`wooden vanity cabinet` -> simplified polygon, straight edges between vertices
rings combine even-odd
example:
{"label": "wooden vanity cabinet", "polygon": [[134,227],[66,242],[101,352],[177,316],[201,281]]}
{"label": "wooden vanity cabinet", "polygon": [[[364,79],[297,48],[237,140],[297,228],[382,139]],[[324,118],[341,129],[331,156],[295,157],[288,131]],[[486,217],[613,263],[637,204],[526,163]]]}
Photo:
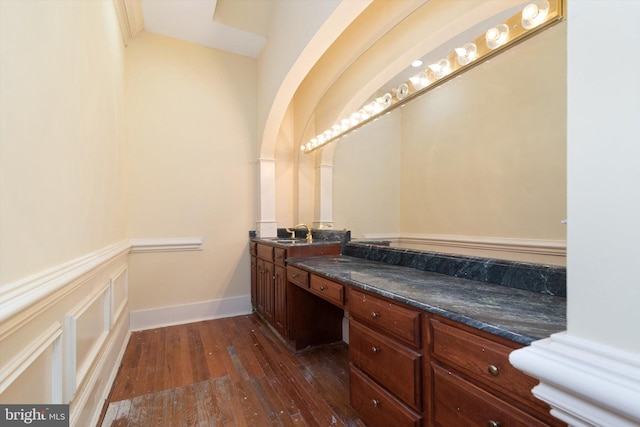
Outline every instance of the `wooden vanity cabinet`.
{"label": "wooden vanity cabinet", "polygon": [[309,285],[309,290],[318,296],[334,304],[341,308],[344,308],[345,296],[344,292],[345,287],[341,284],[316,275],[311,275]]}
{"label": "wooden vanity cabinet", "polygon": [[364,421],[368,427],[387,427],[391,426],[398,427],[418,427],[422,425],[421,416],[404,405],[392,394],[353,365],[351,365],[350,372],[350,403]]}
{"label": "wooden vanity cabinet", "polygon": [[435,315],[426,316],[425,327],[428,343],[427,349],[429,354],[424,360],[431,360],[425,364],[425,388],[432,397],[427,404],[431,425],[442,427],[457,425],[523,426],[562,426],[566,425],[550,415],[548,406],[533,396],[531,389],[537,384],[537,380],[519,371],[510,364],[508,359],[509,353],[523,345],[502,338]]}
{"label": "wooden vanity cabinet", "polygon": [[255,310],[257,303],[256,299],[257,291],[257,242],[250,242],[250,257],[251,265],[250,263],[251,297],[251,305]]}
{"label": "wooden vanity cabinet", "polygon": [[[514,427],[567,426],[550,415],[548,406],[534,397],[531,390],[537,383],[535,379],[514,368],[508,361],[509,354],[523,345],[504,338],[410,306],[386,297],[288,265],[284,271],[274,252],[274,265],[276,269],[274,323],[279,326],[284,320],[289,344],[297,351],[340,340],[343,309],[349,312],[350,403],[368,427],[407,426],[440,427],[475,426]],[[269,255],[268,249],[261,252],[258,244],[258,269]],[[281,320],[279,303],[284,297],[287,307]],[[280,291],[280,277],[286,277],[285,292]],[[258,294],[264,288],[258,285]]]}
{"label": "wooden vanity cabinet", "polygon": [[291,341],[289,319],[291,309],[289,285],[287,274],[286,259],[292,257],[300,257],[326,255],[340,255],[340,243],[330,244],[306,245],[302,244],[297,246],[293,244],[287,247],[283,247],[265,242],[250,241],[251,265],[251,300],[254,310],[267,322],[287,341]]}
{"label": "wooden vanity cabinet", "polygon": [[257,303],[256,310],[267,322],[273,324],[274,312],[274,296],[275,292],[274,285],[274,264],[264,259],[258,258],[257,261],[257,284],[256,289],[257,293],[256,298]]}
{"label": "wooden vanity cabinet", "polygon": [[286,270],[284,266],[276,264],[274,268],[275,273],[274,276],[274,310],[273,325],[280,334],[282,336],[286,338],[287,324],[287,302],[286,291],[287,287]]}
{"label": "wooden vanity cabinet", "polygon": [[349,358],[351,365],[350,385],[351,389],[351,402],[368,426],[378,426],[399,425],[416,426],[421,425],[421,415],[423,403],[421,377],[422,366],[420,323],[421,315],[419,311],[406,306],[350,287],[348,294],[349,314]]}

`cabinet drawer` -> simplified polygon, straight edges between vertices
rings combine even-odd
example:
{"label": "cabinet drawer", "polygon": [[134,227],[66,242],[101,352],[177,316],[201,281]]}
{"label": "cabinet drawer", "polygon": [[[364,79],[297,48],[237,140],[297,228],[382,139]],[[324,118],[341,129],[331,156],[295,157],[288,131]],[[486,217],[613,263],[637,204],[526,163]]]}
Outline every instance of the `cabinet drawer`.
{"label": "cabinet drawer", "polygon": [[410,309],[352,289],[351,288],[349,296],[349,309],[351,316],[390,335],[395,338],[418,348],[420,347],[420,315],[419,311]]}
{"label": "cabinet drawer", "polygon": [[436,426],[444,427],[457,426],[487,426],[530,427],[547,426],[543,422],[523,412],[459,377],[454,373],[450,372],[436,364],[432,362],[434,393],[434,406],[433,415]]}
{"label": "cabinet drawer", "polygon": [[309,288],[309,273],[305,271],[295,267],[291,266],[287,266],[287,280],[295,284],[304,288]]}
{"label": "cabinet drawer", "polygon": [[280,248],[274,248],[274,258],[275,264],[283,266],[285,266],[286,253],[286,249]]}
{"label": "cabinet drawer", "polygon": [[250,249],[250,253],[252,256],[256,256],[257,255],[256,251],[257,243],[255,242],[250,242],[249,249]]}
{"label": "cabinet drawer", "polygon": [[258,257],[267,261],[273,262],[274,247],[260,244],[258,244],[257,247],[257,255]]}
{"label": "cabinet drawer", "polygon": [[310,288],[312,292],[328,301],[336,304],[340,306],[344,306],[344,286],[340,284],[315,275],[311,275],[310,280]]}
{"label": "cabinet drawer", "polygon": [[376,384],[357,368],[352,365],[350,373],[350,401],[352,406],[358,413],[364,421],[368,427],[387,427],[391,426],[398,427],[418,427],[422,418],[405,406],[388,392]]}
{"label": "cabinet drawer", "polygon": [[349,360],[406,403],[417,411],[421,411],[421,389],[420,385],[421,373],[421,355],[400,344],[377,333],[356,321],[350,320],[349,347]]}
{"label": "cabinet drawer", "polygon": [[435,357],[463,373],[511,397],[516,398],[526,403],[532,403],[547,411],[544,403],[535,398],[530,390],[539,382],[513,367],[509,362],[508,357],[513,348],[508,347],[435,320],[431,319],[433,346],[433,353]]}

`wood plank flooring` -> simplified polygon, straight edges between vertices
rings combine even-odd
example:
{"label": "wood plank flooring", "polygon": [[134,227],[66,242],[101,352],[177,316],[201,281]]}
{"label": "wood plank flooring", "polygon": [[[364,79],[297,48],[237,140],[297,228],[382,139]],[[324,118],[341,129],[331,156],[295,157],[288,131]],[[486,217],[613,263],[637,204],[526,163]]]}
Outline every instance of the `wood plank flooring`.
{"label": "wood plank flooring", "polygon": [[293,426],[365,426],[349,404],[348,365],[347,345],[341,344],[327,347],[299,356],[294,356],[279,339],[256,315],[248,315],[136,332],[132,334],[101,418],[99,427],[122,426]]}

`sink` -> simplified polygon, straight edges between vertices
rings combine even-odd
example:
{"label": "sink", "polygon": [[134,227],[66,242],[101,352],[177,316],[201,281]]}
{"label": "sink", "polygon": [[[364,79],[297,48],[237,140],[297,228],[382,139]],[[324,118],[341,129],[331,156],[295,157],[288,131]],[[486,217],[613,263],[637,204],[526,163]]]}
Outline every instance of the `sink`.
{"label": "sink", "polygon": [[277,239],[279,240],[274,240],[274,242],[282,244],[294,244],[299,240],[293,239]]}
{"label": "sink", "polygon": [[279,238],[273,237],[275,238],[264,238],[264,240],[273,241],[271,242],[282,244],[288,244],[303,243],[307,241],[305,239],[297,238]]}

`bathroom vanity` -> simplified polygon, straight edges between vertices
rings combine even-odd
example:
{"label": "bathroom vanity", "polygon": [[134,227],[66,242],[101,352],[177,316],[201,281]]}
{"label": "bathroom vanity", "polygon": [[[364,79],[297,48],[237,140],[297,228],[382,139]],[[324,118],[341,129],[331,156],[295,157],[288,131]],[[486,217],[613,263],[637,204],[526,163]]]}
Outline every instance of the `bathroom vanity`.
{"label": "bathroom vanity", "polygon": [[350,395],[352,405],[369,426],[529,426],[564,425],[549,414],[548,406],[535,398],[531,392],[537,381],[514,368],[508,362],[509,352],[566,328],[564,274],[562,268],[436,254],[359,244],[342,245],[341,255],[296,257],[291,251],[284,254],[284,297],[287,317],[284,328],[272,323],[295,351],[303,350],[342,339],[341,321],[346,312],[349,324]]}
{"label": "bathroom vanity", "polygon": [[[295,282],[298,278],[298,272],[287,273],[285,259],[293,257],[307,257],[329,255],[337,255],[341,253],[341,240],[330,233],[327,238],[323,235],[310,244],[305,238],[280,237],[264,239],[252,239],[250,243],[251,265],[251,300],[253,309],[295,350],[337,341],[341,339],[340,320],[333,327],[320,328],[312,318],[317,316],[341,318],[340,313],[333,306],[325,307],[316,303],[315,298],[295,295],[295,289],[291,290],[290,281]],[[304,328],[300,323],[297,307],[304,307],[304,318],[308,318]],[[334,312],[333,316],[327,315],[326,310]]]}

